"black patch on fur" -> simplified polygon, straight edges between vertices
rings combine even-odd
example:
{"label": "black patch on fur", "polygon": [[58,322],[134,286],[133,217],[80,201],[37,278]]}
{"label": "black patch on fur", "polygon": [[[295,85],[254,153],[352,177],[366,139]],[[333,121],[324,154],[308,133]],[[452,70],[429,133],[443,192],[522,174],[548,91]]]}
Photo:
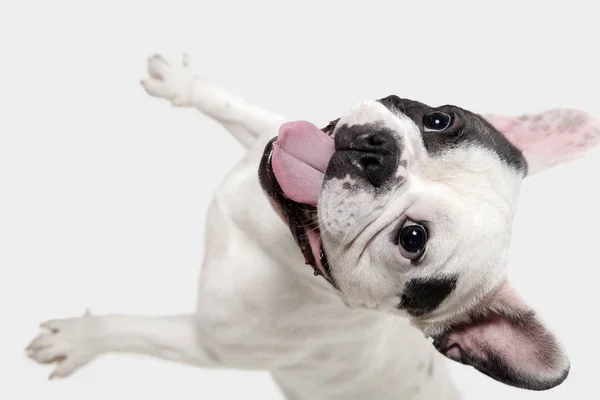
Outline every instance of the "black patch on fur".
{"label": "black patch on fur", "polygon": [[420,278],[412,279],[408,281],[401,296],[401,301],[397,308],[407,311],[410,316],[417,317],[421,317],[435,310],[455,289],[458,280],[456,276],[448,276],[450,277],[425,279]]}
{"label": "black patch on fur", "polygon": [[[438,155],[454,148],[466,145],[477,145],[487,149],[494,153],[508,166],[525,174],[527,173],[527,163],[521,151],[517,148],[501,133],[481,116],[456,106],[448,105],[437,107],[432,107],[416,101],[401,98],[395,95],[390,96],[377,100],[389,109],[396,112],[400,112],[411,118],[421,131],[424,145],[429,154]],[[423,118],[426,113],[435,110],[444,112],[452,116],[451,125],[445,130],[441,132],[424,132],[423,123]]]}
{"label": "black patch on fur", "polygon": [[323,131],[324,132],[330,136],[332,135],[338,122],[339,122],[339,118],[329,122],[329,123],[326,127],[322,129]]}

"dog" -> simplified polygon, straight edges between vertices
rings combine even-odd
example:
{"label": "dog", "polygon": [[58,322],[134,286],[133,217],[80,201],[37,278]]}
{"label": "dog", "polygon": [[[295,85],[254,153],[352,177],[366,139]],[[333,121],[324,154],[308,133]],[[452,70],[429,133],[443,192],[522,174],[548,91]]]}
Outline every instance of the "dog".
{"label": "dog", "polygon": [[198,293],[197,309],[194,314],[156,317],[125,315],[91,315],[47,321],[27,348],[27,355],[36,362],[57,364],[50,377],[67,377],[103,352],[139,353],[197,366],[269,371],[287,400],[382,399],[461,399],[447,369],[447,359],[465,364],[502,383],[528,390],[547,390],[561,384],[569,375],[570,361],[559,340],[511,286],[507,276],[506,259],[520,186],[526,177],[582,156],[600,143],[600,121],[580,109],[560,108],[518,116],[481,115],[452,105],[434,107],[394,95],[360,103],[321,128],[307,121],[291,121],[247,102],[202,79],[190,66],[186,54],[181,62],[171,63],[158,54],[148,58],[148,76],[140,82],[147,93],[179,107],[193,107],[223,125],[247,151],[216,191],[207,216],[204,259]]}

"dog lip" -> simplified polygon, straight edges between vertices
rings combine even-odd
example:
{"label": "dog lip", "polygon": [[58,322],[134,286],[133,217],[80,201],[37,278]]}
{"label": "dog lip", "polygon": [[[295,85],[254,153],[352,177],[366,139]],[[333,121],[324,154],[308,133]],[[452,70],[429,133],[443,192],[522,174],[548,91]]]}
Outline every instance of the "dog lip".
{"label": "dog lip", "polygon": [[[316,207],[295,202],[286,196],[280,186],[275,176],[271,162],[277,137],[275,137],[268,142],[263,153],[259,166],[259,180],[262,188],[266,195],[281,207],[281,216],[287,224],[294,239],[301,251],[305,259],[305,263],[312,266],[315,275],[321,275],[333,285],[330,275],[325,252],[321,242],[318,249],[314,252],[309,239],[309,232],[307,224],[317,211]],[[315,256],[318,255],[319,259],[318,264]]]}

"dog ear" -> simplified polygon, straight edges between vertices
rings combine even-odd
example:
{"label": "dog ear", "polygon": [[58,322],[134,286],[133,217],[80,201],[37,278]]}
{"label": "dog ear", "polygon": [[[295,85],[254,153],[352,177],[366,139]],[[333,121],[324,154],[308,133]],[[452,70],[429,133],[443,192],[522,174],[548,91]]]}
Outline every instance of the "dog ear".
{"label": "dog ear", "polygon": [[504,283],[474,311],[440,335],[434,336],[434,345],[438,351],[450,359],[473,367],[496,380],[515,387],[532,390],[545,390],[555,387],[565,380],[569,372],[570,364],[566,353],[556,338],[535,314],[514,291],[508,283]]}
{"label": "dog ear", "polygon": [[528,174],[532,175],[540,171],[583,156],[586,152],[600,144],[600,119],[596,118],[581,110],[570,108],[557,108],[536,114],[526,114],[514,117],[495,115],[483,115],[483,117],[505,136],[511,143],[521,150],[528,163]]}

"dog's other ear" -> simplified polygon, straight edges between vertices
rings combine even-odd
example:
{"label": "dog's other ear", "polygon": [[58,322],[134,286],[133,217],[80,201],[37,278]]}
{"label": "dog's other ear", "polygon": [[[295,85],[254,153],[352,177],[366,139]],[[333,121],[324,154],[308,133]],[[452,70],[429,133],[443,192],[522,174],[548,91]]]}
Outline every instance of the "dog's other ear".
{"label": "dog's other ear", "polygon": [[514,117],[495,115],[483,115],[483,117],[505,136],[510,142],[522,151],[528,163],[528,174],[532,175],[540,171],[580,157],[589,150],[600,144],[600,120],[583,111],[572,108],[556,108],[537,114],[527,114]]}
{"label": "dog's other ear", "polygon": [[532,390],[546,390],[554,387],[565,381],[570,369],[570,364],[566,353],[556,338],[535,314],[514,291],[506,281],[490,296],[485,300],[461,322],[454,323],[441,334],[434,336],[434,345],[438,351],[450,359],[473,367],[496,380],[515,387]]}

